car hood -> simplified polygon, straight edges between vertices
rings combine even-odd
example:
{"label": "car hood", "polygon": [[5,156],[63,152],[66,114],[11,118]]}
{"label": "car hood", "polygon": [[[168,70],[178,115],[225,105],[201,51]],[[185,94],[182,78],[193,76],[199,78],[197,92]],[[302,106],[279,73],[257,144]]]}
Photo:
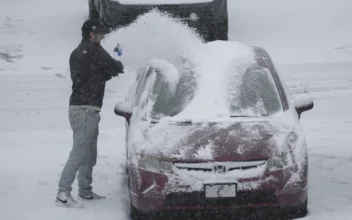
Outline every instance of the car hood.
{"label": "car hood", "polygon": [[163,160],[179,162],[180,161],[186,162],[203,161],[230,161],[235,160],[239,161],[252,160],[261,160],[269,158],[278,151],[282,147],[283,143],[291,129],[289,124],[282,121],[280,123],[267,120],[262,120],[258,121],[243,121],[220,123],[194,123],[196,124],[168,123],[158,124],[146,130],[144,136],[149,146],[142,150],[142,154],[159,158]]}

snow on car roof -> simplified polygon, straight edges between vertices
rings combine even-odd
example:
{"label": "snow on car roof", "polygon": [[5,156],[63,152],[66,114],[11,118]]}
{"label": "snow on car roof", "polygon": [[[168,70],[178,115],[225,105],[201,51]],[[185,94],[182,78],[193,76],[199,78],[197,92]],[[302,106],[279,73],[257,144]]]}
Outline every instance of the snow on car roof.
{"label": "snow on car roof", "polygon": [[207,2],[211,2],[214,0],[114,0],[112,1],[117,1],[122,4],[158,4],[187,4],[200,3]]}

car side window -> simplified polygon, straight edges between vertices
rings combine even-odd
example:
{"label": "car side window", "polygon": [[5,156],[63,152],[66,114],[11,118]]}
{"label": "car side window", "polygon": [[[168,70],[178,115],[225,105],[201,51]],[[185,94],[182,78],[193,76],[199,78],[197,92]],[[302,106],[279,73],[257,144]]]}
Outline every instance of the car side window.
{"label": "car side window", "polygon": [[138,84],[136,91],[136,97],[134,105],[136,106],[140,104],[140,100],[142,95],[145,88],[146,83],[148,78],[151,74],[152,73],[154,68],[152,67],[148,67],[148,69],[144,72],[142,72],[139,78],[140,78]]}
{"label": "car side window", "polygon": [[283,109],[282,108],[278,91],[274,80],[271,74],[268,69],[265,69],[259,66],[254,66],[249,68],[248,68],[243,77],[243,82],[241,88],[240,107],[244,109],[250,109],[258,114],[265,115],[271,115]]}

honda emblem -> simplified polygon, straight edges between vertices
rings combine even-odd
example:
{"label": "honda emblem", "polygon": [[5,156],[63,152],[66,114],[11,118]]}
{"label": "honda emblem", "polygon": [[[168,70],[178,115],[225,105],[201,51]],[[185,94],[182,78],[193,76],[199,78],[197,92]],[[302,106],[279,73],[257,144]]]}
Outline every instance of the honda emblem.
{"label": "honda emblem", "polygon": [[217,173],[225,173],[226,171],[226,167],[222,165],[216,165],[214,168],[214,172]]}

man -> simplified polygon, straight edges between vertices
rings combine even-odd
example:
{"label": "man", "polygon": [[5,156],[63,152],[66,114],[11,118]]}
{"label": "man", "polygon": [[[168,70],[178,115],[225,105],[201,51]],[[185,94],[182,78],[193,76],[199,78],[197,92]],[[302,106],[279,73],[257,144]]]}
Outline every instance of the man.
{"label": "man", "polygon": [[72,185],[77,175],[79,189],[78,198],[84,200],[89,200],[104,199],[105,197],[97,194],[92,191],[92,174],[97,158],[97,140],[99,131],[98,126],[100,119],[100,110],[102,106],[105,88],[105,83],[113,77],[118,76],[119,73],[123,73],[124,68],[121,62],[114,59],[108,54],[100,44],[101,41],[108,32],[106,28],[98,22],[93,20],[87,20],[82,27],[82,40],[78,47],[73,50],[69,60],[72,83],[72,93],[70,98],[69,117],[70,124],[73,131],[73,146],[60,178],[58,193],[56,199],[56,205],[66,207],[82,207],[71,195]]}

